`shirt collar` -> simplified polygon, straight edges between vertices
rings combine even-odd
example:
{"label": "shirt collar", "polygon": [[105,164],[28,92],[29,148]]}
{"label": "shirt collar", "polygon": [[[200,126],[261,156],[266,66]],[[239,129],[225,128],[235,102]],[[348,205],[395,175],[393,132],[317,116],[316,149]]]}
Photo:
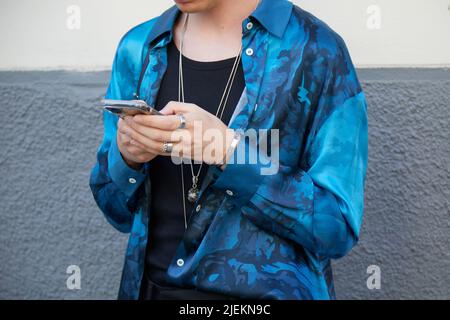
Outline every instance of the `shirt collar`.
{"label": "shirt collar", "polygon": [[[293,5],[290,1],[284,0],[261,0],[260,3],[250,16],[255,19],[268,31],[278,37],[282,37],[285,29],[289,21]],[[147,44],[151,44],[154,40],[167,33],[172,37],[172,32],[173,26],[178,16],[181,12],[175,4],[158,17],[151,31],[147,40]]]}
{"label": "shirt collar", "polygon": [[271,33],[280,38],[282,37],[285,29],[289,21],[291,14],[293,5],[290,1],[284,0],[262,0],[254,12],[250,16],[254,17],[260,23]]}

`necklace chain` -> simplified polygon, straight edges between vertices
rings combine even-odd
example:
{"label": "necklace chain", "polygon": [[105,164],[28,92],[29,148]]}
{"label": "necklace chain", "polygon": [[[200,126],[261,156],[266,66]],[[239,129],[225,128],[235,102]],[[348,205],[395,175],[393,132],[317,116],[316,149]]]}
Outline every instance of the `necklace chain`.
{"label": "necklace chain", "polygon": [[[241,45],[237,56],[235,60],[229,77],[215,115],[220,119],[222,118],[234,80],[241,59],[242,45]],[[189,14],[186,14],[186,17],[184,21],[183,29],[180,41],[179,60],[179,82],[178,101],[185,103],[183,70],[182,63],[182,57],[183,47]],[[196,175],[194,172],[194,167],[190,159],[190,164],[192,179],[192,187],[189,191],[189,199],[196,200],[198,195],[198,179],[202,170],[203,162],[202,162]],[[186,200],[186,195],[184,185],[184,176],[183,161],[181,161],[180,168],[181,168],[182,192],[183,208],[185,229],[187,229]]]}

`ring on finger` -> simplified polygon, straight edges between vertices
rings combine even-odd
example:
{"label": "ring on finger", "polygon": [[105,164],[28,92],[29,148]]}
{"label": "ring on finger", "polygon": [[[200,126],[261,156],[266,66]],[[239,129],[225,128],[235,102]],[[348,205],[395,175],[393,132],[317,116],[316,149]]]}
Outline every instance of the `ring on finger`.
{"label": "ring on finger", "polygon": [[162,149],[163,153],[171,153],[173,149],[173,143],[168,142],[164,142],[163,145]]}
{"label": "ring on finger", "polygon": [[186,120],[183,114],[179,114],[178,116],[180,123],[178,127],[178,129],[184,129],[186,126]]}

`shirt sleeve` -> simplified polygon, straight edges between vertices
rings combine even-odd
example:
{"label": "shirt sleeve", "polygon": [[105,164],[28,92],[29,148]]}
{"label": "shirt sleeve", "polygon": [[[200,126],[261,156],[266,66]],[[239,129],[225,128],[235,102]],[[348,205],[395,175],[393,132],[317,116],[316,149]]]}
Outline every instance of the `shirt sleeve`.
{"label": "shirt sleeve", "polygon": [[[141,170],[135,170],[127,165],[118,149],[116,136],[118,116],[103,110],[103,122],[104,132],[103,139],[97,153],[97,161],[91,172],[90,179],[90,187],[97,204],[109,222],[117,229],[122,232],[130,232],[133,218],[133,212],[137,209],[137,205],[146,175],[148,171],[146,163]],[[113,64],[110,82],[106,93],[105,98],[110,99],[122,99],[124,100],[133,99],[133,85],[132,81],[133,77],[129,72],[126,66],[126,52],[121,53],[123,46],[119,44]]]}
{"label": "shirt sleeve", "polygon": [[140,170],[136,170],[128,166],[124,160],[121,154],[117,144],[117,139],[112,139],[111,142],[108,153],[108,166],[112,182],[114,182],[123,193],[129,198],[133,196],[145,178],[145,165]]}
{"label": "shirt sleeve", "polygon": [[[364,186],[367,164],[368,144],[367,106],[365,97],[359,86],[355,71],[345,46],[343,45],[336,51],[334,60],[330,63],[321,93],[317,98],[311,125],[307,138],[307,149],[300,162],[304,164],[294,169],[280,165],[276,174],[261,176],[261,165],[232,163],[228,164],[215,182],[214,187],[234,191],[233,199],[241,209],[242,214],[258,226],[262,228],[298,243],[311,252],[324,257],[337,258],[344,256],[358,240],[363,213]],[[241,139],[240,146],[249,150],[258,148],[256,143],[246,139]]]}

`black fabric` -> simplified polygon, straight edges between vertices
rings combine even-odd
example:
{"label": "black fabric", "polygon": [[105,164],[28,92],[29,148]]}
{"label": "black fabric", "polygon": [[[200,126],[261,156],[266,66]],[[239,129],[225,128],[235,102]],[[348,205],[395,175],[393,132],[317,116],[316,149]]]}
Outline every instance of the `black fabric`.
{"label": "black fabric", "polygon": [[147,274],[143,281],[141,286],[139,299],[142,300],[238,300],[238,298],[234,297],[211,292],[207,292],[196,289],[192,289],[180,288],[173,286],[162,286],[153,282],[149,279]]}
{"label": "black fabric", "polygon": [[[151,161],[150,172],[152,200],[144,280],[149,279],[156,285],[168,287],[172,286],[166,281],[166,271],[185,232],[184,222],[180,166],[173,164],[170,157],[159,156]],[[183,68],[185,99],[185,103],[193,103],[203,108],[215,115],[227,82],[230,75],[235,58],[217,61],[207,62],[194,61],[183,56]],[[172,41],[168,46],[168,66],[160,87],[155,107],[160,110],[170,101],[178,101],[178,77],[179,51]],[[242,64],[239,65],[222,119],[223,123],[228,124],[245,86]],[[192,183],[192,177],[190,165],[184,163],[184,171],[185,191],[190,190]],[[200,186],[209,166],[203,163],[198,185]],[[194,209],[193,204],[186,200],[186,210],[188,217]],[[194,173],[198,174],[199,164],[194,164]]]}

